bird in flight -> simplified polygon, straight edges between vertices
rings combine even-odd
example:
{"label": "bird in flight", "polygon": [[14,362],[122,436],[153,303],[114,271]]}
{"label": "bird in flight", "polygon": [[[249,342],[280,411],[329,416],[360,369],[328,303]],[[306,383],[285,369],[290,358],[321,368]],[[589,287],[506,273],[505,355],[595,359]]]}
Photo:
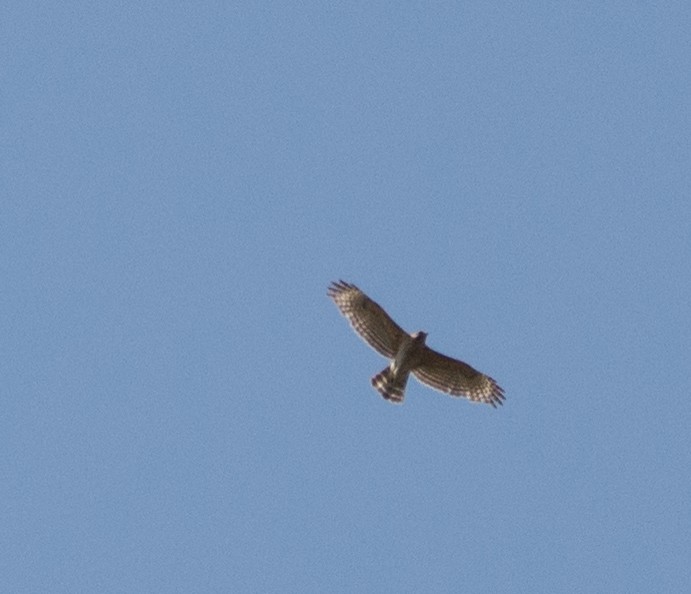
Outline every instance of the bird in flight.
{"label": "bird in flight", "polygon": [[389,365],[371,379],[372,386],[389,402],[402,404],[408,378],[411,372],[423,384],[450,395],[464,397],[474,402],[487,403],[494,407],[503,404],[504,392],[494,379],[476,370],[468,364],[437,352],[424,344],[428,333],[420,331],[410,335],[396,324],[381,306],[371,299],[355,285],[340,280],[329,285],[328,294],[354,329],[368,345],[390,361]]}

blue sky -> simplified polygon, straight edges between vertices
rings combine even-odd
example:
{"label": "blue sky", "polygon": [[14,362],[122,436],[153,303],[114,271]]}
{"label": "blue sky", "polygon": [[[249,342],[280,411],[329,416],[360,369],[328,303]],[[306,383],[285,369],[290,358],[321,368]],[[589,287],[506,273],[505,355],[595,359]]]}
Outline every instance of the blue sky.
{"label": "blue sky", "polygon": [[[0,591],[21,592],[682,592],[691,585],[691,272],[691,40],[691,10],[686,3],[371,2],[220,2],[174,3],[10,2],[1,28],[0,323],[2,519]],[[368,384],[385,362],[355,336],[326,295],[327,284],[338,277],[360,285],[409,331],[427,330],[429,344],[494,376],[506,390],[506,405],[498,410],[453,399],[410,382],[404,406],[390,406]]]}

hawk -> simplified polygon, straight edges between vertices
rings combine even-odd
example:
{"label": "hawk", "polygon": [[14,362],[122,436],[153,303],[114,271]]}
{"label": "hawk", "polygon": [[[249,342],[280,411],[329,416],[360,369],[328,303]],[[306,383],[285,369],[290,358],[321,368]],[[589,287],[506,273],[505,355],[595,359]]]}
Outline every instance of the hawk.
{"label": "hawk", "polygon": [[328,295],[335,303],[341,312],[349,321],[354,330],[377,352],[391,361],[387,367],[371,379],[372,386],[389,402],[402,404],[408,377],[411,372],[420,382],[449,395],[464,397],[474,402],[486,403],[496,408],[505,399],[503,390],[494,379],[476,370],[468,364],[437,352],[425,345],[427,333],[420,331],[410,335],[394,322],[384,309],[354,285],[340,280],[329,285]]}

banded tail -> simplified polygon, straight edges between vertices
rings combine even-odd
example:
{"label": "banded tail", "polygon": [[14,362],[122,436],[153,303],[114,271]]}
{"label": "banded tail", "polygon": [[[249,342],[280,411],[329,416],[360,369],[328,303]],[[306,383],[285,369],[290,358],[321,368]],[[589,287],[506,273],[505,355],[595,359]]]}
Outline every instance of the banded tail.
{"label": "banded tail", "polygon": [[381,395],[385,399],[393,403],[400,404],[403,402],[405,390],[409,373],[405,373],[400,376],[395,376],[390,367],[388,366],[372,378],[371,382],[373,386]]}

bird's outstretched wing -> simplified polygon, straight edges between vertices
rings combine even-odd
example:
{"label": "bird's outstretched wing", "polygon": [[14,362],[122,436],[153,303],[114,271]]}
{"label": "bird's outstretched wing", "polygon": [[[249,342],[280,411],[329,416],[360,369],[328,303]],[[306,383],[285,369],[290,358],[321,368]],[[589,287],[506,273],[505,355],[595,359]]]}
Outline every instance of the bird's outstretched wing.
{"label": "bird's outstretched wing", "polygon": [[435,389],[450,395],[464,397],[472,401],[486,403],[495,407],[502,404],[505,398],[503,390],[494,379],[476,370],[468,364],[437,352],[426,346],[421,354],[421,361],[412,371],[416,378],[423,383]]}
{"label": "bird's outstretched wing", "polygon": [[383,356],[390,359],[394,358],[403,339],[407,336],[404,330],[393,321],[384,309],[354,285],[341,280],[337,282],[333,282],[329,288],[328,295],[335,303],[341,312],[349,321],[354,330],[374,349]]}

